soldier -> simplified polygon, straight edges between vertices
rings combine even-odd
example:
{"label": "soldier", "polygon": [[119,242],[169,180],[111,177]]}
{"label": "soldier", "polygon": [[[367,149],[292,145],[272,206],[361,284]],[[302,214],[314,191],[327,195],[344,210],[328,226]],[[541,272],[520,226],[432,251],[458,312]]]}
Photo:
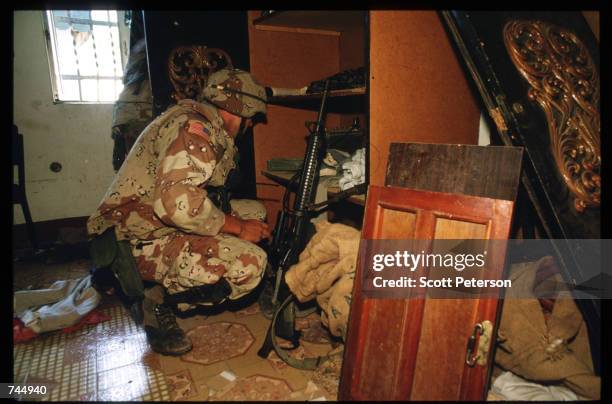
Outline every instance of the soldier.
{"label": "soldier", "polygon": [[[231,201],[231,213],[225,213],[213,204],[204,186],[220,187],[224,184],[229,173],[235,166],[235,139],[266,114],[267,91],[247,72],[236,69],[224,69],[211,74],[198,100],[182,100],[168,109],[147,126],[138,138],[95,213],[88,219],[88,233],[95,241],[110,237],[113,241],[97,252],[92,250],[93,259],[110,251],[122,251],[121,245],[128,245],[141,278],[159,284],[145,291],[142,306],[146,334],[152,349],[160,354],[179,355],[192,349],[192,343],[177,324],[172,308],[175,304],[182,311],[200,305],[209,305],[239,298],[256,288],[262,278],[267,259],[265,251],[253,244],[270,236],[263,205],[256,201]],[[133,258],[113,260],[113,269],[120,281],[129,278],[129,267],[123,264]]]}

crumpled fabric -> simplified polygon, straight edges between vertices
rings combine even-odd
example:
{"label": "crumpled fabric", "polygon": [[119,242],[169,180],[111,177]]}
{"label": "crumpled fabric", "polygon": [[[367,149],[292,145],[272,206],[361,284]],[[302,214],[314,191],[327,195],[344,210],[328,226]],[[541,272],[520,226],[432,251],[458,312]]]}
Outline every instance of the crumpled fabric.
{"label": "crumpled fabric", "polygon": [[299,262],[291,267],[285,275],[285,280],[291,291],[301,303],[316,298],[317,302],[322,309],[321,320],[324,325],[328,327],[332,335],[341,337],[345,339],[356,265],[360,236],[360,232],[352,227],[337,223],[333,224],[326,221],[322,221],[315,224],[316,232],[299,257]]}
{"label": "crumpled fabric", "polygon": [[[512,282],[512,288],[507,289],[498,333],[499,343],[495,358],[496,363],[503,368],[529,380],[546,383],[560,383],[581,396],[590,399],[600,399],[601,389],[601,379],[594,374],[586,325],[569,291],[564,285],[561,275],[557,273],[550,277],[550,285],[556,285],[556,295],[550,316],[546,319],[540,303],[534,294],[538,269],[550,266],[552,257],[545,257],[536,262],[522,263],[511,267],[509,278]],[[534,298],[524,298],[530,295]]]}
{"label": "crumpled fabric", "polygon": [[20,319],[26,327],[37,333],[47,332],[73,326],[91,311],[97,307],[101,299],[101,295],[92,287],[91,274],[79,279],[55,281],[48,289],[16,291],[14,295],[14,316]]}
{"label": "crumpled fabric", "polygon": [[[61,332],[67,334],[78,330],[88,325],[92,325],[111,320],[111,316],[107,315],[96,309],[94,309],[78,321],[75,325],[61,329]],[[13,318],[13,343],[16,344],[26,342],[40,335],[27,327],[25,325],[19,318]]]}
{"label": "crumpled fabric", "polygon": [[510,372],[505,372],[497,377],[494,382],[492,388],[493,392],[500,396],[501,399],[511,401],[577,401],[578,397],[573,391],[561,385],[543,385],[528,381]]}
{"label": "crumpled fabric", "polygon": [[339,186],[343,191],[365,182],[365,147],[356,151],[349,161],[344,162],[342,165],[342,178],[339,179]]}

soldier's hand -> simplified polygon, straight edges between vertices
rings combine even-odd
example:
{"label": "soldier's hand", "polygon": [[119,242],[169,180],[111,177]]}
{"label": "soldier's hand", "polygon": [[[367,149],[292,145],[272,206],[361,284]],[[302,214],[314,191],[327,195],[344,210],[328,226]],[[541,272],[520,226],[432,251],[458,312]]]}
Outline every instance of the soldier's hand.
{"label": "soldier's hand", "polygon": [[260,240],[269,238],[271,234],[269,228],[267,224],[254,219],[249,220],[241,220],[241,229],[238,235],[239,238],[255,243],[260,241]]}

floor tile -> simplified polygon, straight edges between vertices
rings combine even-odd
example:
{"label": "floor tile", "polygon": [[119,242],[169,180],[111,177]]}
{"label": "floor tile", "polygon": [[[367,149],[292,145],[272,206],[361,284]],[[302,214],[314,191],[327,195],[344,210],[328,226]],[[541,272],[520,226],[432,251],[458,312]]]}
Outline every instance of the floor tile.
{"label": "floor tile", "polygon": [[167,374],[175,373],[184,369],[187,368],[188,364],[180,359],[180,357],[175,356],[163,355],[159,355],[160,366],[162,373]]}
{"label": "floor tile", "polygon": [[145,354],[151,350],[148,344],[144,333],[135,334],[120,335],[99,341],[97,345],[97,367],[99,372],[107,370],[112,368],[116,368],[135,363],[141,363]]}
{"label": "floor tile", "polygon": [[270,324],[270,320],[265,318],[262,313],[258,313],[248,316],[236,317],[235,322],[246,325],[253,335],[257,338],[263,338],[266,334]]}
{"label": "floor tile", "polygon": [[154,352],[149,348],[149,350],[144,353],[141,360],[141,363],[145,365],[154,370],[161,371],[162,371],[161,359],[161,355]]}
{"label": "floor tile", "polygon": [[262,361],[261,363],[253,363],[249,365],[242,365],[237,363],[233,366],[229,366],[229,369],[238,377],[242,377],[242,378],[250,376],[257,374],[261,374],[266,375],[273,377],[279,377],[279,373],[266,361]]}
{"label": "floor tile", "polygon": [[197,327],[186,333],[193,343],[193,349],[189,352],[181,357],[182,360],[206,365],[243,355],[251,346],[255,342],[255,338],[246,326],[242,324],[230,322],[222,321],[209,324],[205,324]]}
{"label": "floor tile", "polygon": [[167,375],[166,376],[166,381],[170,395],[172,401],[183,401],[198,394],[198,391],[195,383],[188,369],[186,369],[176,373]]}
{"label": "floor tile", "polygon": [[262,375],[254,375],[243,379],[239,379],[227,386],[227,388],[215,394],[210,399],[226,401],[249,401],[253,400],[262,401],[277,401],[285,399],[293,392],[285,380]]}
{"label": "floor tile", "polygon": [[[208,317],[203,315],[196,315],[186,318],[181,318],[177,317],[177,323],[183,330],[188,331],[200,325],[204,324]],[[219,320],[215,319],[217,321]]]}
{"label": "floor tile", "polygon": [[153,395],[155,394],[160,397],[168,392],[168,387],[162,374],[145,366],[133,364],[119,368],[112,369],[98,373],[98,390],[97,399],[101,401],[123,401],[135,399],[148,394]]}
{"label": "floor tile", "polygon": [[248,316],[260,313],[262,312],[258,303],[255,303],[248,307],[234,312],[237,318]]}

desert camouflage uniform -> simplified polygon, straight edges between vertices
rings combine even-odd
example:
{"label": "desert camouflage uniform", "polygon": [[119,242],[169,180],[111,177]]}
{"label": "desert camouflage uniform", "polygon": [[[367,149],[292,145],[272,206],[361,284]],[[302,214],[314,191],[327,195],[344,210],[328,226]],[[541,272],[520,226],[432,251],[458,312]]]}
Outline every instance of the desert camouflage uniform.
{"label": "desert camouflage uniform", "polygon": [[[222,127],[223,122],[214,106],[190,100],[183,100],[170,108],[147,126],[136,142],[96,211],[87,222],[89,236],[98,235],[114,225],[118,240],[131,240],[133,254],[143,279],[157,282],[165,286],[170,295],[196,286],[215,283],[223,276],[232,288],[230,299],[239,298],[257,286],[263,274],[267,257],[262,249],[250,242],[219,232],[225,221],[224,213],[209,200],[203,186],[222,186],[230,170],[234,168],[235,145]],[[232,201],[232,214],[245,218],[265,219],[265,209],[259,202]],[[183,304],[181,309],[188,309],[188,305]]]}

